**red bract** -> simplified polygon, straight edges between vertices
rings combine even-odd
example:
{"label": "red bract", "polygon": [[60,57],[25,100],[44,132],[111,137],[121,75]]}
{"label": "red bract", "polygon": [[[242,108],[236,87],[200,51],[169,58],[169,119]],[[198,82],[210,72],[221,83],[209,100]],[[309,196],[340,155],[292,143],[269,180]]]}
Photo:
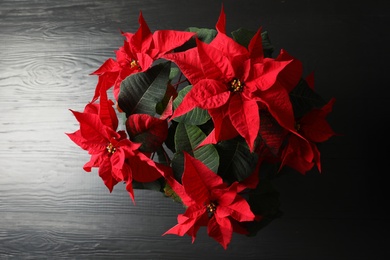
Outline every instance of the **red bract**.
{"label": "red bract", "polygon": [[168,133],[168,124],[166,120],[162,120],[146,114],[134,114],[129,116],[126,122],[126,129],[128,134],[131,139],[138,143],[142,143],[141,151],[148,152],[153,152],[157,150],[157,148],[161,146],[167,137]]}
{"label": "red bract", "polygon": [[321,171],[320,154],[316,144],[326,141],[335,134],[326,119],[326,117],[331,111],[335,100],[333,97],[326,105],[319,109],[313,109],[296,122],[297,133],[294,133],[289,137],[287,146],[284,150],[282,156],[282,162],[281,167],[287,165],[304,174],[311,169],[316,164],[319,171]]}
{"label": "red bract", "polygon": [[164,234],[175,234],[181,236],[186,234],[192,237],[194,243],[198,229],[202,226],[208,226],[208,234],[218,242],[226,249],[231,240],[233,231],[241,233],[244,232],[238,223],[255,220],[255,216],[252,212],[246,200],[238,194],[245,187],[236,182],[229,186],[223,182],[222,178],[208,168],[200,161],[185,153],[185,167],[182,179],[182,188],[177,184],[172,185],[172,188],[177,190],[177,194],[184,196],[183,201],[187,202],[188,207],[184,214],[178,215],[178,224]]}
{"label": "red bract", "polygon": [[[239,44],[225,34],[225,15],[222,8],[220,17],[216,26],[218,33],[215,39],[209,44],[197,40],[197,47],[181,53],[164,54],[164,58],[175,62],[193,86],[189,93],[185,96],[182,102],[174,112],[172,118],[182,115],[196,107],[208,110],[214,122],[215,129],[214,133],[216,141],[226,140],[238,134],[244,137],[252,152],[255,140],[258,134],[260,123],[259,109],[268,109],[280,124],[284,127],[292,130],[294,125],[293,112],[288,93],[291,88],[285,84],[292,85],[297,83],[301,77],[295,73],[300,71],[300,62],[293,62],[293,59],[283,50],[277,59],[263,58],[261,33],[259,29],[250,42],[248,49]],[[282,81],[278,77],[288,77]]]}
{"label": "red bract", "polygon": [[105,91],[113,86],[114,86],[114,96],[117,101],[121,82],[128,76],[134,73],[141,72],[148,70],[154,61],[158,59],[164,54],[182,45],[192,37],[195,33],[170,30],[163,30],[157,31],[152,34],[140,11],[139,20],[140,26],[136,33],[122,32],[122,34],[126,39],[123,46],[116,51],[116,60],[110,58],[98,69],[92,73],[99,76],[98,84],[97,84],[93,101],[97,100],[101,89]]}
{"label": "red bract", "polygon": [[142,182],[148,182],[153,181],[162,176],[162,171],[158,165],[138,150],[140,144],[134,143],[129,140],[124,131],[115,132],[118,124],[115,112],[107,99],[106,93],[101,93],[101,104],[88,104],[83,112],[72,111],[77,120],[80,124],[80,129],[73,133],[67,134],[70,138],[73,141],[83,149],[88,151],[91,156],[91,160],[84,165],[84,170],[90,172],[92,167],[99,167],[98,173],[111,193],[113,188],[117,183],[122,181],[126,182],[126,188],[134,202],[134,196],[131,183],[133,179]]}
{"label": "red bract", "polygon": [[130,139],[137,143],[141,143],[139,150],[143,152],[150,153],[155,152],[163,143],[166,139],[168,135],[168,123],[167,118],[172,115],[172,97],[168,102],[168,103],[160,118],[157,118],[147,114],[133,114],[128,117],[126,121],[126,130],[129,135]]}

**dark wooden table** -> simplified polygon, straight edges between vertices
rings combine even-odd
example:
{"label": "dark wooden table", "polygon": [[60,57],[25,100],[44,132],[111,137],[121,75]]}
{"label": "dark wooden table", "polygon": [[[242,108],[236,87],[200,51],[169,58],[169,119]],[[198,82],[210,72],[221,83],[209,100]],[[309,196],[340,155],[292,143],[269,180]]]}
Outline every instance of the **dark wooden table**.
{"label": "dark wooden table", "polygon": [[138,27],[138,14],[141,9],[151,29],[184,29],[189,26],[213,28],[218,17],[222,1],[150,1],[74,1],[46,1],[0,0],[0,259],[301,259],[389,259],[389,215],[384,213],[389,204],[387,198],[388,150],[389,97],[386,93],[389,86],[388,45],[387,38],[390,12],[385,4],[330,1],[224,1],[227,18],[227,32],[242,27],[254,30],[261,26],[270,33],[271,40],[277,50],[283,48],[303,61],[306,74],[315,70],[317,91],[326,99],[336,97],[337,101],[329,119],[335,130],[343,135],[332,139],[321,147],[323,167],[322,174],[314,171],[304,176],[294,173],[288,174],[276,180],[274,184],[281,194],[283,216],[273,222],[253,238],[235,235],[226,251],[201,229],[194,245],[189,237],[160,236],[175,224],[177,214],[183,212],[183,208],[155,192],[136,190],[137,205],[133,205],[123,185],[118,185],[110,195],[95,171],[86,174],[81,167],[88,159],[87,154],[71,142],[64,133],[77,130],[76,121],[68,109],[82,110],[94,91],[97,78],[89,75],[122,44],[121,30],[134,32]]}

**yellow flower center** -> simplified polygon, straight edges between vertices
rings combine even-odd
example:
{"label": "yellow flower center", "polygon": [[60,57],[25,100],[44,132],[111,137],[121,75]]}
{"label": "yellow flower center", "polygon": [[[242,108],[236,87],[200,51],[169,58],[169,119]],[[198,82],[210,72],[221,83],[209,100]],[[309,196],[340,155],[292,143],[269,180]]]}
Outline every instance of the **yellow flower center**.
{"label": "yellow flower center", "polygon": [[211,204],[206,205],[206,209],[209,217],[211,217],[214,213],[216,211],[216,207],[217,207],[215,203],[211,202],[209,203]]}
{"label": "yellow flower center", "polygon": [[132,60],[130,64],[130,67],[133,68],[141,69],[141,68],[137,60]]}
{"label": "yellow flower center", "polygon": [[107,151],[111,154],[115,153],[116,149],[113,145],[112,143],[109,143],[107,147],[106,146]]}
{"label": "yellow flower center", "polygon": [[244,84],[238,79],[237,78],[233,79],[230,83],[229,90],[232,92],[242,92],[243,90]]}

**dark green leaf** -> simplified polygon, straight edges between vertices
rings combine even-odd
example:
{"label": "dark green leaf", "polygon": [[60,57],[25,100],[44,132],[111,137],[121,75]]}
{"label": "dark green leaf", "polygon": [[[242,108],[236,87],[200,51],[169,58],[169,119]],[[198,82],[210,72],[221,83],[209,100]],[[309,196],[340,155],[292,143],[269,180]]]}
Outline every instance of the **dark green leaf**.
{"label": "dark green leaf", "polygon": [[[253,37],[256,33],[255,31],[251,31],[243,28],[240,28],[232,32],[233,39],[240,44],[245,47],[248,48],[250,42]],[[274,48],[270,41],[267,30],[261,33],[263,50],[264,54],[264,57],[271,57],[274,50]]]}
{"label": "dark green leaf", "polygon": [[220,142],[215,146],[217,150],[220,157],[220,164],[218,174],[224,178],[224,179],[232,182],[236,180],[241,181],[245,179],[251,175],[256,166],[257,161],[257,157],[255,153],[251,153],[245,141],[241,137],[232,139]]}
{"label": "dark green leaf", "polygon": [[[193,27],[189,27],[184,31],[192,32],[196,33],[198,39],[202,41],[202,42],[209,43],[214,39],[217,34],[217,31],[214,29],[203,28]],[[190,40],[185,43],[181,46],[175,49],[176,52],[180,51],[184,51],[194,47],[196,47],[196,43],[195,38],[191,38]]]}
{"label": "dark green leaf", "polygon": [[158,148],[154,155],[152,159],[157,162],[164,165],[169,166],[170,164],[170,158],[163,146],[162,146]]}
{"label": "dark green leaf", "polygon": [[214,29],[202,28],[192,27],[190,27],[186,29],[186,31],[193,32],[195,32],[197,35],[198,39],[202,41],[202,42],[209,43],[216,37],[217,33],[218,32]]}
{"label": "dark green leaf", "polygon": [[163,178],[161,178],[157,180],[152,182],[138,182],[133,180],[132,183],[133,190],[134,189],[144,189],[157,191],[162,192],[164,188],[165,182]]}
{"label": "dark green leaf", "polygon": [[166,91],[162,100],[156,104],[156,113],[160,115],[163,113],[167,106],[171,98],[174,99],[178,94],[175,88],[169,82],[166,89]]}
{"label": "dark green leaf", "polygon": [[176,129],[175,138],[175,147],[176,151],[185,151],[191,154],[192,156],[194,150],[201,142],[205,137],[204,133],[196,126],[191,125],[187,125],[183,123],[179,123]]}
{"label": "dark green leaf", "polygon": [[183,167],[184,159],[182,153],[184,151],[190,154],[195,158],[203,162],[208,168],[217,173],[219,165],[219,157],[218,153],[216,149],[213,145],[206,145],[202,147],[197,148],[200,143],[207,137],[200,128],[196,126],[192,125],[187,125],[183,123],[179,123],[177,126],[175,136],[175,146],[176,152],[172,161],[172,167],[176,178],[180,179],[184,169]]}
{"label": "dark green leaf", "polygon": [[290,92],[290,98],[294,111],[295,118],[299,118],[314,108],[319,108],[325,105],[326,103],[322,97],[310,88],[306,81],[303,79],[301,79],[297,86]]}
{"label": "dark green leaf", "polygon": [[264,53],[264,57],[272,57],[272,52],[273,54],[274,49],[273,45],[271,43],[268,32],[266,31],[265,31],[261,33],[262,41],[263,51]]}
{"label": "dark green leaf", "polygon": [[177,67],[171,67],[169,77],[170,80],[174,79],[180,72],[179,68]]}
{"label": "dark green leaf", "polygon": [[172,171],[174,176],[177,181],[181,183],[181,179],[184,171],[184,156],[183,152],[180,151],[175,153],[172,159]]}
{"label": "dark green leaf", "polygon": [[[206,110],[196,107],[190,111],[185,114],[174,119],[174,121],[179,122],[180,122],[192,125],[200,125],[206,123],[210,118],[210,116]],[[173,106],[175,110],[176,109],[182,101],[185,95],[191,90],[192,86],[193,85],[190,85],[186,87],[179,91],[178,95],[173,102]]]}
{"label": "dark green leaf", "polygon": [[124,79],[121,84],[118,100],[118,105],[126,114],[128,116],[132,114],[139,113],[148,114],[154,116],[156,112],[156,104],[161,101],[165,94],[170,71],[170,62],[165,62],[155,65],[145,72],[133,74]]}
{"label": "dark green leaf", "polygon": [[173,121],[171,121],[168,128],[168,134],[167,138],[164,142],[168,149],[170,149],[174,154],[175,152],[175,145],[174,140],[175,136],[176,128],[178,124],[177,122]]}
{"label": "dark green leaf", "polygon": [[218,153],[216,149],[213,145],[206,145],[199,148],[194,151],[194,157],[199,160],[203,162],[206,166],[214,172],[217,173],[218,171],[220,158]]}

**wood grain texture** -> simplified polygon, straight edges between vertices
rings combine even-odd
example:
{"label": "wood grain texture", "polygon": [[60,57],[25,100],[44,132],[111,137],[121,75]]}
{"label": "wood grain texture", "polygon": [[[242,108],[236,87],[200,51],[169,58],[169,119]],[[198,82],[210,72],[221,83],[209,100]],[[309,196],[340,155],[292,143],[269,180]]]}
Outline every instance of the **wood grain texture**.
{"label": "wood grain texture", "polygon": [[176,224],[176,216],[184,211],[181,206],[153,191],[135,191],[137,205],[133,205],[123,185],[117,185],[111,195],[95,172],[85,173],[81,167],[88,159],[87,155],[64,135],[77,129],[77,123],[68,109],[81,110],[92,96],[98,78],[89,74],[99,67],[123,42],[119,30],[134,31],[138,28],[138,11],[142,10],[145,18],[152,30],[163,29],[183,29],[189,26],[212,28],[218,17],[222,1],[193,0],[184,2],[172,0],[116,1],[0,0],[0,259],[265,259],[387,259],[390,255],[388,248],[389,217],[385,213],[387,186],[385,180],[387,153],[380,152],[380,147],[388,147],[387,128],[377,126],[389,123],[389,97],[384,94],[388,84],[386,68],[388,43],[385,39],[390,11],[383,6],[366,3],[341,3],[337,1],[223,1],[227,17],[227,32],[242,27],[256,29],[261,25],[267,30],[276,49],[284,48],[303,62],[306,74],[315,70],[317,91],[327,98],[336,96],[337,100],[329,121],[342,136],[332,139],[321,147],[323,162],[323,173],[312,172],[305,176],[292,173],[275,180],[275,186],[280,191],[283,215],[252,238],[234,234],[230,247],[226,251],[201,229],[194,245],[189,237],[161,236],[165,231]]}

